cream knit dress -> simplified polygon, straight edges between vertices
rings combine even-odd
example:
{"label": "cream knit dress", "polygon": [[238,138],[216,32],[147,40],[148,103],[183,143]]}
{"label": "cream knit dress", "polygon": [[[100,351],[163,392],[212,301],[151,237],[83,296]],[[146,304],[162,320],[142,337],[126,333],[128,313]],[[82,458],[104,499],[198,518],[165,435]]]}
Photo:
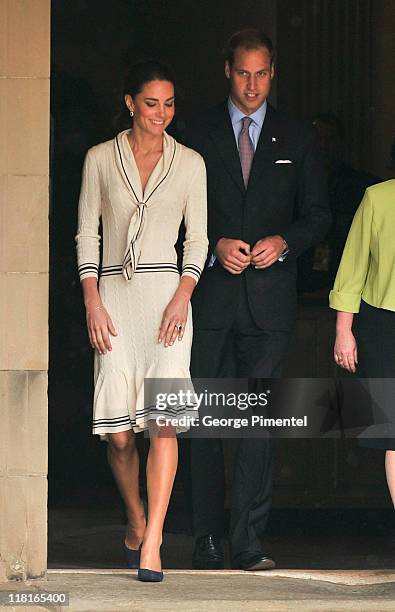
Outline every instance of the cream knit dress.
{"label": "cream knit dress", "polygon": [[[93,432],[106,440],[106,434],[132,429],[136,432],[146,429],[148,420],[158,415],[158,410],[151,400],[144,399],[144,379],[170,379],[166,390],[193,390],[189,371],[192,336],[192,320],[190,307],[183,339],[166,348],[157,341],[164,310],[176,291],[180,278],[175,247],[182,218],[186,228],[183,256],[182,276],[189,276],[198,281],[206,259],[208,243],[207,238],[206,172],[203,160],[199,154],[176,141],[164,132],[163,154],[150,176],[143,195],[138,170],[127,137],[128,129],[113,139],[93,147],[87,153],[84,165],[79,207],[78,232],[76,238],[80,279],[91,277],[98,278],[101,299],[111,318],[118,333],[115,337],[111,336],[112,350],[103,355],[95,352]],[[182,417],[195,410],[195,405],[168,406],[159,412],[174,418]],[[102,218],[103,250],[100,274],[99,223]],[[188,427],[179,425],[177,431],[185,431]]]}

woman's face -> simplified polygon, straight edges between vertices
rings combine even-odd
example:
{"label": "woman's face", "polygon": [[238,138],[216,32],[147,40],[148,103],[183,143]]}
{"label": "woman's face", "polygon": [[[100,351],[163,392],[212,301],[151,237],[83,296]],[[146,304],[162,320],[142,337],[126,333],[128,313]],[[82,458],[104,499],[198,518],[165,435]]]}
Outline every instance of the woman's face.
{"label": "woman's face", "polygon": [[141,92],[133,97],[129,95],[125,95],[125,101],[128,109],[134,111],[133,124],[134,128],[137,128],[148,134],[153,136],[162,134],[174,117],[175,109],[174,85],[168,81],[154,80],[144,84]]}

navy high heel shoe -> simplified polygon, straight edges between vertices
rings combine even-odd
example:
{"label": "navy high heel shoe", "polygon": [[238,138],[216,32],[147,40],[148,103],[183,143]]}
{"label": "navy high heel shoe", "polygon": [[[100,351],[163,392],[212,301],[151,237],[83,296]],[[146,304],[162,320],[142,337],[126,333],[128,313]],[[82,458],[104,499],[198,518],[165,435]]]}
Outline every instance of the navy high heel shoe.
{"label": "navy high heel shoe", "polygon": [[[132,549],[126,546],[124,541],[124,553],[126,561],[127,567],[130,569],[139,569],[141,551],[142,543],[140,545],[138,549]],[[147,520],[148,512],[148,506],[147,502],[144,498],[142,501],[144,509],[144,513]]]}
{"label": "navy high heel shoe", "polygon": [[164,576],[162,571],[156,571],[148,569],[140,568],[138,570],[138,580],[146,582],[160,582],[162,581]]}
{"label": "navy high heel shoe", "polygon": [[141,551],[142,543],[137,550],[136,549],[132,549],[126,546],[125,542],[124,545],[124,551],[127,567],[131,569],[139,569]]}
{"label": "navy high heel shoe", "polygon": [[157,571],[145,568],[143,568],[139,567],[138,572],[138,580],[145,582],[160,582],[164,579],[163,571]]}

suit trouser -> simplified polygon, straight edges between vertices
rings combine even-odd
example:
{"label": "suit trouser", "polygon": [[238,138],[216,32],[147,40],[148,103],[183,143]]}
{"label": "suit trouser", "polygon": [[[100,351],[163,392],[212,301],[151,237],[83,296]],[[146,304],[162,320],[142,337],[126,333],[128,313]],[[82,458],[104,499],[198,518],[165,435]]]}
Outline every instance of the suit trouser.
{"label": "suit trouser", "polygon": [[[289,339],[289,332],[262,330],[255,325],[250,310],[244,281],[241,285],[237,311],[232,327],[227,329],[195,329],[192,350],[192,375],[197,378],[236,377],[261,378],[280,377]],[[230,540],[233,560],[239,555],[254,555],[262,553],[258,537],[265,529],[271,504],[273,453],[270,438],[241,438],[236,456],[233,480],[230,528]],[[193,508],[194,531],[196,538],[210,533],[223,534],[224,521],[225,475],[222,442],[219,438],[191,439],[192,504]]]}

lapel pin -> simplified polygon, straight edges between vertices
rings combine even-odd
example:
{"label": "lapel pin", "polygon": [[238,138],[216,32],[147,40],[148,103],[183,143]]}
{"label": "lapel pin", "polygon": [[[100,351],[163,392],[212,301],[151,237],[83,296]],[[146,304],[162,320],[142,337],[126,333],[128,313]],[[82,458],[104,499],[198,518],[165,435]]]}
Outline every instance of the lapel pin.
{"label": "lapel pin", "polygon": [[272,137],[271,140],[272,142],[276,142],[276,137]]}

